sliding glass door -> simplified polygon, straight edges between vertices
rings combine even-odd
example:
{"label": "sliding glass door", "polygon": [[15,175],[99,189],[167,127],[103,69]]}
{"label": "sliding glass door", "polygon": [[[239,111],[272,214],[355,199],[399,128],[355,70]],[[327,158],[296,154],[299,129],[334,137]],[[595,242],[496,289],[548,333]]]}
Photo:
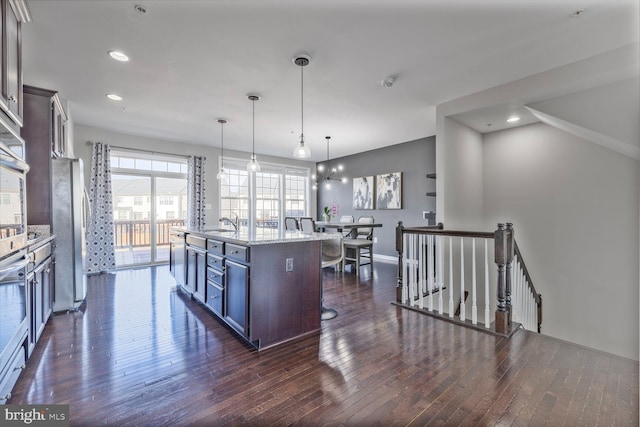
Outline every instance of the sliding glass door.
{"label": "sliding glass door", "polygon": [[186,162],[182,159],[168,159],[145,153],[112,151],[111,157],[116,255],[116,267],[151,264],[169,261],[169,228],[173,226],[181,226],[185,223],[187,204],[187,195]]}

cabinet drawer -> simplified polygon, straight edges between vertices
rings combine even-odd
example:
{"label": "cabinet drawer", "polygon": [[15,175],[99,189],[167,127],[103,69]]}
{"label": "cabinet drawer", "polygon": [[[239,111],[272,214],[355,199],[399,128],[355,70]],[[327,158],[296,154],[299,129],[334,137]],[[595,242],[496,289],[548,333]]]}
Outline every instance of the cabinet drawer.
{"label": "cabinet drawer", "polygon": [[207,250],[211,253],[218,255],[223,255],[224,253],[224,242],[223,242],[216,240],[208,239],[207,242]]}
{"label": "cabinet drawer", "polygon": [[242,262],[249,263],[249,247],[241,246],[233,244],[227,243],[225,249],[225,254],[227,258],[233,259]]}
{"label": "cabinet drawer", "polygon": [[210,268],[211,267],[220,271],[223,271],[224,267],[224,258],[218,256],[212,255],[209,253],[207,256],[207,264]]}
{"label": "cabinet drawer", "polygon": [[224,290],[221,288],[210,282],[207,282],[207,299],[206,304],[210,307],[213,312],[217,314],[221,317],[224,316],[223,309],[223,300]]}
{"label": "cabinet drawer", "polygon": [[192,246],[195,246],[202,249],[206,249],[206,238],[188,234],[186,238],[186,243]]}
{"label": "cabinet drawer", "polygon": [[32,252],[32,257],[33,267],[37,266],[45,260],[51,254],[52,250],[52,246],[51,242],[50,242],[40,247],[39,247]]}
{"label": "cabinet drawer", "polygon": [[211,268],[207,268],[207,280],[214,283],[220,287],[224,287],[223,274],[221,271],[218,271]]}
{"label": "cabinet drawer", "polygon": [[11,396],[11,391],[21,373],[24,369],[26,360],[24,347],[20,346],[11,358],[4,371],[0,373],[0,404],[6,404],[6,402]]}

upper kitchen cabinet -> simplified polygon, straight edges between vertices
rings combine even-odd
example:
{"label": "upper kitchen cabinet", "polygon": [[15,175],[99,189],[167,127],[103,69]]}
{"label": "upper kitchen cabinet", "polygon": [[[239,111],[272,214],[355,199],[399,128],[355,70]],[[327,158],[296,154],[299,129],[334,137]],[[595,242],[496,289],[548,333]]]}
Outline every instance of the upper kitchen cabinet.
{"label": "upper kitchen cabinet", "polygon": [[0,22],[2,26],[2,63],[0,67],[1,92],[0,101],[0,110],[4,124],[18,131],[23,126],[22,107],[23,95],[22,86],[22,46],[21,27],[22,23],[31,21],[30,14],[25,0],[1,0],[0,7],[2,15]]}

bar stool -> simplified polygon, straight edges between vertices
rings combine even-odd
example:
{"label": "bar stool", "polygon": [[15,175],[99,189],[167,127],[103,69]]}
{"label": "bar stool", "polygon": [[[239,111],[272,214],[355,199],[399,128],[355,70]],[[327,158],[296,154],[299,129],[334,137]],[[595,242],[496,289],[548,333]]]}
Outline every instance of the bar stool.
{"label": "bar stool", "polygon": [[[344,253],[343,252],[343,238],[338,238],[324,239],[321,244],[321,268],[323,269],[335,265],[336,271],[340,271],[340,266],[343,260]],[[323,307],[323,284],[321,290],[321,320],[328,320],[337,316],[337,312],[335,309]]]}
{"label": "bar stool", "polygon": [[[343,250],[344,254],[343,261],[343,269],[348,264],[355,264],[355,274],[358,275],[360,267],[364,265],[370,265],[370,274],[373,274],[373,258],[372,254],[373,238],[373,227],[358,227],[355,232],[353,239],[345,239],[343,243]],[[358,224],[371,224],[375,222],[373,216],[363,216],[358,219]]]}

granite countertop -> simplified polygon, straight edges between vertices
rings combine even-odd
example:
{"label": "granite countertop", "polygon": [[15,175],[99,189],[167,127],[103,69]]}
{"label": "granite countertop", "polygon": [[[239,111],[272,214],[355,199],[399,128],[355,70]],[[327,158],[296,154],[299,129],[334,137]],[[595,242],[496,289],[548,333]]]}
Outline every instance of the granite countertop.
{"label": "granite countertop", "polygon": [[303,233],[299,231],[280,231],[276,229],[270,229],[260,228],[251,230],[247,227],[240,227],[240,230],[214,228],[208,227],[200,228],[188,227],[185,226],[181,227],[173,227],[174,230],[185,232],[232,243],[237,243],[243,245],[256,245],[282,243],[308,241],[317,241],[338,238],[342,236],[337,233]]}

